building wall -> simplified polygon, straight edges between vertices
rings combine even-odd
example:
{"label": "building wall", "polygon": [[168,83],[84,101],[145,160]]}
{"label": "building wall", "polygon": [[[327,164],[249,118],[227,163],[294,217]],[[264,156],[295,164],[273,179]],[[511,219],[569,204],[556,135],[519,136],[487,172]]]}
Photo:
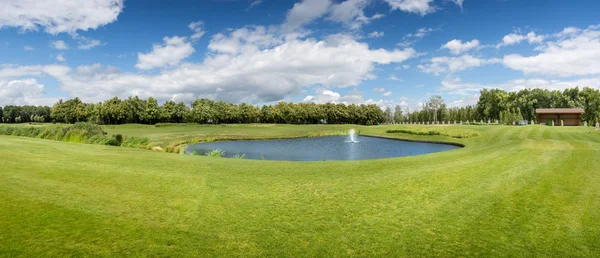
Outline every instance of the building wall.
{"label": "building wall", "polygon": [[553,120],[555,125],[558,126],[560,125],[560,121],[563,120],[565,126],[576,126],[580,125],[580,120],[581,118],[579,114],[538,114],[538,123],[543,124],[547,124],[549,120]]}

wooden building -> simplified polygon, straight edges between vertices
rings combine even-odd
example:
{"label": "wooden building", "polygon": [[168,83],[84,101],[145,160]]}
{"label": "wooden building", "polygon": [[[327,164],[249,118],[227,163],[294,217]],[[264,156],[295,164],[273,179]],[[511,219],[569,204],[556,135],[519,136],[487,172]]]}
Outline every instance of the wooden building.
{"label": "wooden building", "polygon": [[575,108],[555,108],[553,109],[536,109],[537,121],[541,124],[547,124],[550,120],[554,121],[554,126],[561,126],[561,120],[563,121],[565,126],[581,126],[581,119],[585,109]]}

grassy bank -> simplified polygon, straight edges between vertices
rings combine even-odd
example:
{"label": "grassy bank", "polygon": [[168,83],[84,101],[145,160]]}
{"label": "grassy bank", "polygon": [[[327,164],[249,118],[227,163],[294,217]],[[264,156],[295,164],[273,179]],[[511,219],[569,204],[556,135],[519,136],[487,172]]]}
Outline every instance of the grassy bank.
{"label": "grassy bank", "polygon": [[49,140],[78,143],[93,144],[128,147],[139,148],[149,148],[149,140],[144,137],[129,137],[118,134],[109,135],[103,131],[101,127],[97,125],[89,123],[76,123],[72,125],[56,125],[42,124],[0,125],[0,135],[28,137]]}
{"label": "grassy bank", "polygon": [[110,133],[148,138],[155,145],[197,137],[285,137],[353,128],[370,135],[459,142],[468,146],[462,149],[420,156],[379,160],[338,162],[286,162],[215,158],[186,155],[173,155],[139,149],[52,141],[0,135],[0,155],[3,159],[0,174],[0,256],[10,257],[61,256],[205,256],[291,256],[295,257],[334,256],[432,256],[593,257],[600,252],[600,134],[592,129],[565,127],[449,126],[457,131],[463,128],[476,131],[479,136],[459,139],[441,135],[418,135],[386,132],[402,129],[398,126],[359,127],[355,126],[207,126],[151,128],[129,125],[102,129]]}

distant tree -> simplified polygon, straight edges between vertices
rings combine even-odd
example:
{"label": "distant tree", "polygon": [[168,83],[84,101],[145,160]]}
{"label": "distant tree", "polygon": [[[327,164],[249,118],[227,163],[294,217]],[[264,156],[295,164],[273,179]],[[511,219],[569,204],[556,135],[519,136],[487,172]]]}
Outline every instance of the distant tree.
{"label": "distant tree", "polygon": [[394,121],[394,114],[391,107],[387,107],[384,113],[385,113],[385,122],[388,123],[393,123]]}
{"label": "distant tree", "polygon": [[393,117],[395,118],[393,119],[395,123],[399,123],[402,122],[403,118],[403,114],[402,107],[400,105],[396,105],[395,108]]}
{"label": "distant tree", "polygon": [[432,111],[433,115],[433,121],[436,122],[438,121],[438,112],[439,110],[442,106],[444,101],[441,96],[437,95],[433,95],[432,97],[431,95],[429,102],[427,103],[428,107],[428,109]]}

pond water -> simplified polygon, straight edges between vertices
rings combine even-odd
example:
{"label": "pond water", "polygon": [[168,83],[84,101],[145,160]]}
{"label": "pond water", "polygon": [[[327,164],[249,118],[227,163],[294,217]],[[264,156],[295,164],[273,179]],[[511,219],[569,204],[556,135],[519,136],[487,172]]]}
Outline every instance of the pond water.
{"label": "pond water", "polygon": [[188,153],[197,152],[202,155],[213,150],[218,149],[225,151],[224,157],[233,157],[237,155],[245,154],[247,159],[254,159],[300,161],[345,160],[361,160],[386,158],[418,155],[439,152],[461,148],[453,145],[403,141],[370,137],[362,136],[354,136],[354,142],[352,142],[348,136],[331,136],[324,137],[272,140],[257,140],[229,141],[205,143],[190,145],[187,149]]}

